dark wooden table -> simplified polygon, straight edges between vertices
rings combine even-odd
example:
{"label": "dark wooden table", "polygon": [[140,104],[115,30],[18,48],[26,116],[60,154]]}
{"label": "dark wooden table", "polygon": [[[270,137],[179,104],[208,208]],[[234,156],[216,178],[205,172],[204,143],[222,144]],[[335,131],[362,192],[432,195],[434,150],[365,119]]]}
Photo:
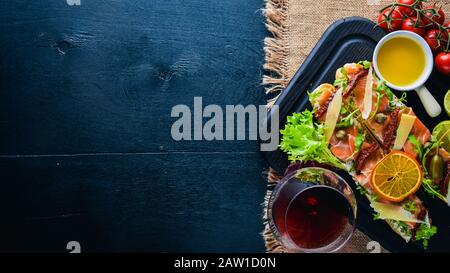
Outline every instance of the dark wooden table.
{"label": "dark wooden table", "polygon": [[219,1],[187,0],[81,1],[81,6],[70,6],[63,0],[18,1],[0,0],[0,147],[0,251],[66,251],[68,241],[78,241],[83,251],[155,251],[159,252],[206,251],[263,251],[261,209],[266,183],[260,174],[266,167],[256,141],[173,141],[170,132],[172,123],[177,119],[170,117],[171,108],[179,103],[193,106],[193,96],[203,96],[203,104],[264,104],[265,98],[261,82],[263,55],[263,38],[267,35],[261,13],[262,0],[233,0]]}

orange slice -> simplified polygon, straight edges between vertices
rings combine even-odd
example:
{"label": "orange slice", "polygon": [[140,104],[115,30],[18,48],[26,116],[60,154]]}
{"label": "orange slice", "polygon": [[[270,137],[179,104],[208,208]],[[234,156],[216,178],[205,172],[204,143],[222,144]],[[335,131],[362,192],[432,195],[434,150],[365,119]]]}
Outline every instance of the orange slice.
{"label": "orange slice", "polygon": [[393,151],[386,156],[379,162],[378,162],[373,171],[371,178],[371,183],[375,191],[383,198],[395,202],[400,202],[410,195],[416,192],[419,188],[422,182],[423,174],[419,163],[411,156],[403,152],[397,151]]}

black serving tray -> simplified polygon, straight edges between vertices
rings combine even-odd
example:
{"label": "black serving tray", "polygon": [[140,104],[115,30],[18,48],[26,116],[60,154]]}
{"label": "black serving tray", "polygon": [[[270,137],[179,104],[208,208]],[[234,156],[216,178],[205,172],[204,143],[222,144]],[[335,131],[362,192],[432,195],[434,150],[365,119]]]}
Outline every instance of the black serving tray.
{"label": "black serving tray", "polygon": [[[279,117],[280,129],[284,128],[287,116],[295,112],[300,112],[310,106],[307,95],[307,90],[314,90],[320,83],[332,83],[337,69],[346,63],[357,62],[363,60],[371,60],[374,49],[377,43],[386,33],[374,23],[366,19],[358,17],[351,17],[337,21],[330,26],[275,103],[279,108]],[[392,252],[420,252],[424,251],[421,243],[406,243],[401,237],[394,233],[383,220],[373,221],[373,212],[366,198],[357,193],[358,209],[357,227],[374,240],[379,242],[383,247]],[[428,250],[430,252],[450,252],[450,208],[441,201],[431,199],[424,193],[419,191],[419,195],[429,209],[434,224],[438,229],[438,234],[431,239]],[[448,119],[445,111],[439,116],[431,119],[426,113],[415,92],[409,92],[407,104],[413,108],[417,116],[431,129],[440,122]],[[450,78],[441,75],[434,70],[426,85],[438,101],[442,102],[446,92],[450,87]],[[264,153],[265,157],[271,167],[282,174],[285,170],[289,163],[286,154],[279,150]],[[269,127],[273,112],[269,112],[266,121]],[[347,174],[341,174],[349,181],[354,182]],[[355,190],[355,183],[350,183],[353,189]]]}

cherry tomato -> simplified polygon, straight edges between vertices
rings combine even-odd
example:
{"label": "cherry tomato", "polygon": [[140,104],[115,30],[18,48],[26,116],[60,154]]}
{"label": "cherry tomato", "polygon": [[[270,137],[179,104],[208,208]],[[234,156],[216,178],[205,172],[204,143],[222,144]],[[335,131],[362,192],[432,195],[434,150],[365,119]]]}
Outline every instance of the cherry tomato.
{"label": "cherry tomato", "polygon": [[421,36],[424,36],[425,34],[425,28],[423,23],[422,20],[419,20],[415,17],[409,17],[411,18],[406,18],[403,22],[402,26],[402,30],[405,30],[410,31],[416,33]]}
{"label": "cherry tomato", "polygon": [[[398,6],[398,10],[401,14],[406,16],[408,17],[412,15],[415,15],[415,10],[412,8],[407,7],[403,6]],[[417,0],[397,0],[398,4],[408,5],[412,6],[416,1]],[[419,3],[418,8],[421,8],[422,4],[421,1],[420,4]]]}
{"label": "cherry tomato", "polygon": [[438,9],[434,6],[433,6],[430,5],[423,8],[424,12],[425,12],[424,15],[422,19],[425,25],[429,27],[431,27],[435,24],[432,21],[427,18],[428,17],[435,21],[436,22],[441,25],[445,22],[445,14],[443,10],[442,9]]}
{"label": "cherry tomato", "polygon": [[378,25],[382,28],[389,31],[393,31],[398,30],[402,27],[403,17],[397,10],[393,10],[391,14],[391,8],[388,8],[383,11],[378,17]]}
{"label": "cherry tomato", "polygon": [[424,37],[426,41],[430,47],[433,51],[433,52],[437,53],[443,50],[446,46],[446,45],[448,38],[448,33],[442,31],[437,29],[432,29],[427,31]]}
{"label": "cherry tomato", "polygon": [[435,65],[437,70],[441,73],[447,76],[450,76],[450,52],[442,52],[438,54],[435,59]]}
{"label": "cherry tomato", "polygon": [[448,22],[442,26],[447,29],[447,31],[450,35],[450,22]]}

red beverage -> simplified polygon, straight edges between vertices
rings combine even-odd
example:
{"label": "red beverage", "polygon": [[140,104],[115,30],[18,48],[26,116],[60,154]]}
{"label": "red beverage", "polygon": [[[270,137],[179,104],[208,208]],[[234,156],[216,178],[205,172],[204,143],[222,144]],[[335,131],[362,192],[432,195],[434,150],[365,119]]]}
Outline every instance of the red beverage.
{"label": "red beverage", "polygon": [[346,227],[350,224],[349,221],[353,221],[353,211],[349,203],[345,197],[335,189],[325,186],[315,186],[306,189],[298,194],[291,202],[286,213],[286,231],[290,238],[297,246],[307,249],[313,249],[326,246],[334,242],[344,231]]}
{"label": "red beverage", "polygon": [[288,250],[296,252],[332,252],[344,245],[351,236],[355,228],[356,204],[352,190],[342,178],[329,170],[317,168],[310,168],[300,170],[284,178],[282,182],[275,188],[269,203],[269,223],[276,237]]}

